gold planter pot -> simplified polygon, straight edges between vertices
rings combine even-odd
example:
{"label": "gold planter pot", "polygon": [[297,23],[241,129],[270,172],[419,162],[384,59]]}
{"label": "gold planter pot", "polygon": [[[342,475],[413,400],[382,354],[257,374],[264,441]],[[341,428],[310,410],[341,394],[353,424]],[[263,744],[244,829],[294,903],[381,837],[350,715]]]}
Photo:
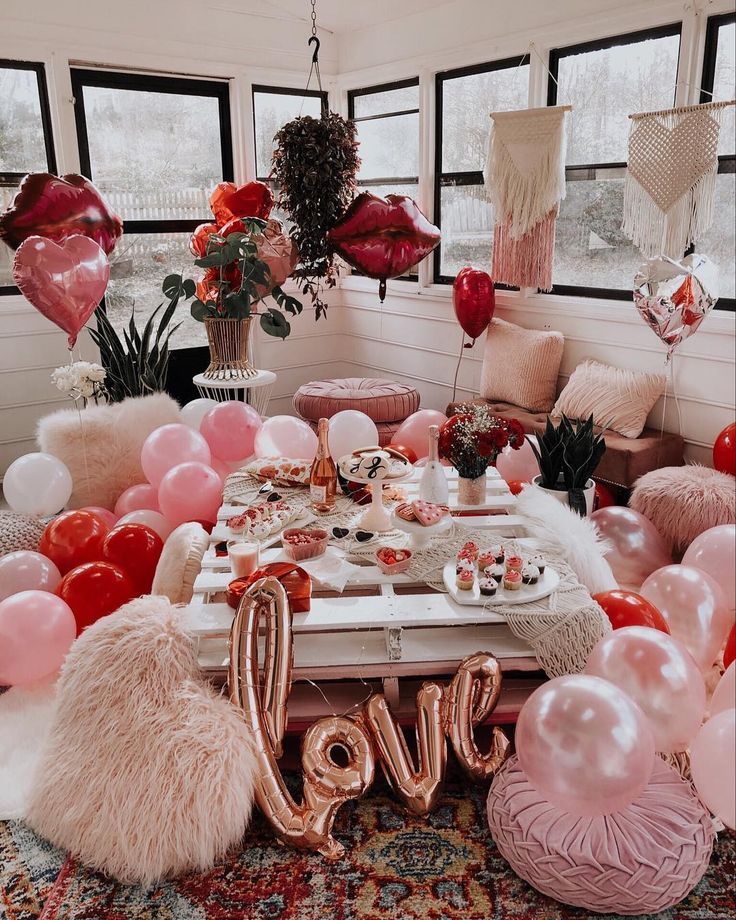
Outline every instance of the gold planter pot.
{"label": "gold planter pot", "polygon": [[242,319],[218,318],[205,318],[205,325],[210,353],[210,364],[204,372],[204,377],[215,380],[238,380],[251,378],[257,375],[257,371],[248,360],[248,348],[252,317]]}

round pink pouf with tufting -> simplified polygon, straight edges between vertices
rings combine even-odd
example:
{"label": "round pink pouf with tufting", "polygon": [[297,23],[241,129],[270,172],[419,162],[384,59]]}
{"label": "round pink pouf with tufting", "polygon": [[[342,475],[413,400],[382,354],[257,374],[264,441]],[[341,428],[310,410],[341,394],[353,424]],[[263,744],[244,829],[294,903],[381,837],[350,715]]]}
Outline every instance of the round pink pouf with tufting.
{"label": "round pink pouf with tufting", "polygon": [[662,911],[680,902],[701,879],[709,864],[714,838],[710,816],[675,770],[657,757],[649,785],[634,803],[616,813],[594,818],[573,816],[551,805],[531,786],[514,755],[494,779],[488,798],[488,821],[497,848],[518,875],[539,891],[561,902],[599,912],[639,916]]}

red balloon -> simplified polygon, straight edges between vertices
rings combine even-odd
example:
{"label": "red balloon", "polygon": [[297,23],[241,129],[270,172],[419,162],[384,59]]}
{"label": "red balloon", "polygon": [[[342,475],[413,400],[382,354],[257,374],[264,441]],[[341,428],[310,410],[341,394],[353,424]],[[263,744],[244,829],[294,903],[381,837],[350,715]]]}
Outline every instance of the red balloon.
{"label": "red balloon", "polygon": [[526,483],[520,480],[508,480],[507,483],[509,489],[514,496],[520,494]]}
{"label": "red balloon", "polygon": [[191,253],[200,259],[206,255],[208,241],[211,235],[218,232],[218,226],[214,223],[209,222],[198,225],[190,237],[189,246]]}
{"label": "red balloon", "polygon": [[74,568],[65,575],[57,589],[57,594],[72,608],[77,626],[77,636],[86,627],[92,624],[102,617],[114,612],[121,606],[137,596],[137,591],[131,579],[119,566],[103,561],[85,563]]}
{"label": "red balloon", "polygon": [[492,319],[495,308],[495,297],[493,281],[486,272],[469,267],[465,267],[457,275],[453,284],[453,305],[459,324],[467,335],[474,341],[487,327]]}
{"label": "red balloon", "polygon": [[611,506],[618,505],[615,496],[610,488],[604,484],[596,481],[595,486],[595,491],[594,510]]}
{"label": "red balloon", "polygon": [[59,177],[46,173],[31,173],[25,177],[10,207],[0,218],[0,239],[15,250],[28,237],[36,235],[58,242],[74,235],[83,235],[95,241],[108,256],[112,252],[123,231],[122,219],[110,211],[99,192],[89,179],[76,174],[69,174]]}
{"label": "red balloon", "polygon": [[725,645],[723,657],[724,663],[724,667],[728,668],[733,661],[736,660],[736,623],[732,627]]}
{"label": "red balloon", "polygon": [[440,240],[440,230],[426,218],[413,199],[403,195],[387,195],[384,199],[369,192],[363,192],[354,199],[343,216],[327,234],[333,248],[347,263],[368,277],[380,279],[379,296],[383,302],[386,289],[386,279],[401,276],[432,252]]}
{"label": "red balloon", "polygon": [[137,595],[150,593],[157,564],[163,548],[163,539],[147,525],[136,523],[129,523],[114,527],[107,535],[103,543],[102,554],[106,561],[116,564],[128,574],[136,589]]}
{"label": "red balloon", "polygon": [[233,218],[242,217],[254,217],[266,220],[270,215],[274,202],[272,192],[266,184],[259,181],[252,181],[238,187],[232,182],[222,182],[217,185],[210,196],[209,202],[218,226],[221,227]]}
{"label": "red balloon", "polygon": [[403,455],[411,464],[417,463],[418,459],[416,452],[411,448],[401,444],[393,442],[383,449],[392,449]]}
{"label": "red balloon", "polygon": [[109,278],[110,268],[106,254],[94,240],[82,235],[68,237],[59,243],[37,236],[30,236],[20,245],[15,254],[12,271],[14,280],[24,297],[43,315],[67,333],[69,348],[73,348],[79,333],[104,296]]}
{"label": "red balloon", "polygon": [[39,552],[55,563],[62,575],[79,565],[101,559],[103,542],[110,528],[98,515],[92,512],[80,510],[74,510],[63,513],[48,523],[39,542]]}
{"label": "red balloon", "polygon": [[670,630],[668,625],[661,613],[653,604],[639,594],[629,591],[618,589],[592,595],[593,599],[601,606],[611,623],[614,630],[630,626],[643,626],[653,628],[669,634]]}
{"label": "red balloon", "polygon": [[713,464],[715,469],[721,472],[736,475],[736,423],[732,423],[722,430],[716,439],[713,448]]}

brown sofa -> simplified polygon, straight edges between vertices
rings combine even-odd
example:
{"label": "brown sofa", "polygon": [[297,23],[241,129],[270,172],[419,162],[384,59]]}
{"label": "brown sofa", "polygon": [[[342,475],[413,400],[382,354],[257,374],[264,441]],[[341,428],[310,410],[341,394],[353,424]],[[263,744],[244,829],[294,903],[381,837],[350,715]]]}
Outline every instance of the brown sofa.
{"label": "brown sofa", "polygon": [[[607,449],[596,471],[595,478],[629,489],[640,476],[655,469],[668,466],[678,466],[683,464],[684,439],[680,435],[646,427],[638,438],[628,438],[614,431],[606,431],[605,438]],[[488,406],[497,416],[519,419],[528,434],[538,434],[544,430],[547,417],[546,413],[532,413],[510,403],[490,401],[482,398],[476,398],[470,402]],[[446,410],[448,416],[454,414],[459,403],[450,403]]]}

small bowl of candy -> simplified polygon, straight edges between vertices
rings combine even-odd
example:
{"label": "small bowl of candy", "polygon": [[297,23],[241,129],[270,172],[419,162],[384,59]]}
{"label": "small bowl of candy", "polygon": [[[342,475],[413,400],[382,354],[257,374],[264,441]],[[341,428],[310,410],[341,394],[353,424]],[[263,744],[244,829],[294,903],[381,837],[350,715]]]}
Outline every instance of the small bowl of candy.
{"label": "small bowl of candy", "polygon": [[324,555],[329,539],[328,531],[318,529],[291,528],[284,531],[282,535],[282,544],[285,554],[294,561],[300,561]]}
{"label": "small bowl of candy", "polygon": [[406,549],[397,549],[389,547],[382,547],[376,551],[376,563],[383,573],[389,575],[394,575],[402,573],[408,569],[411,561],[412,554],[410,550]]}

